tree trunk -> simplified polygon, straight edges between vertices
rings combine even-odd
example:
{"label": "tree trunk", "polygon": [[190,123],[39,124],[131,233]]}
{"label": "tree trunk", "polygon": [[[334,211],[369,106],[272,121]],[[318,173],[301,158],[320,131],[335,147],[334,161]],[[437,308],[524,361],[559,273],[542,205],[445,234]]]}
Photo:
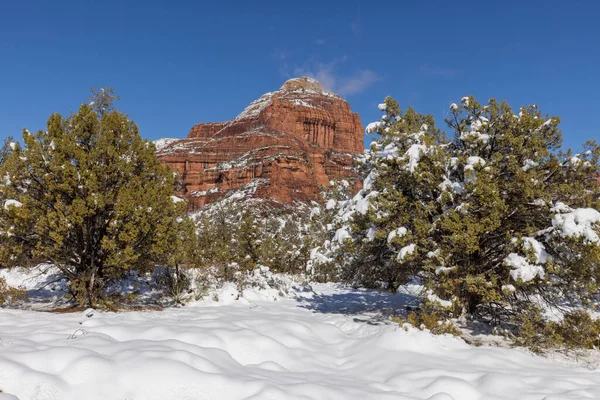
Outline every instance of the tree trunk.
{"label": "tree trunk", "polygon": [[94,293],[95,280],[96,274],[96,268],[92,268],[92,270],[88,284],[87,291],[86,296],[87,294],[87,299],[88,307],[94,308],[95,307],[95,303],[96,297]]}

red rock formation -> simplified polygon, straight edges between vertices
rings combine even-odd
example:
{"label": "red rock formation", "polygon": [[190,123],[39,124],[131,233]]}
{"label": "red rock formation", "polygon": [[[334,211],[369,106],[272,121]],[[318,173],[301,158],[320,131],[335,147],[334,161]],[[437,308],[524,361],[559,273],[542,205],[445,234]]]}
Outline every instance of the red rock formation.
{"label": "red rock formation", "polygon": [[343,177],[353,181],[357,189],[360,184],[352,167],[354,155],[362,154],[364,150],[363,128],[358,114],[352,112],[348,103],[338,96],[325,91],[315,79],[303,77],[286,81],[279,91],[265,94],[253,102],[233,120],[226,122],[196,124],[191,130],[187,138],[169,143],[157,152],[161,161],[181,174],[185,187],[183,193],[189,200],[190,208],[194,209],[237,191],[240,197],[248,195],[286,202],[316,200],[322,187],[327,187],[332,179]]}

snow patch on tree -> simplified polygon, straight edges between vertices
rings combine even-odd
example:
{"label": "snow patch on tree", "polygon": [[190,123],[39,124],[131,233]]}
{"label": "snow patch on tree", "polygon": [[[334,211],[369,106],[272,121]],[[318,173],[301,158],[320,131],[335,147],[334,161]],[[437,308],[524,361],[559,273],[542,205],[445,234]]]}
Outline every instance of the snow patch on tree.
{"label": "snow patch on tree", "polygon": [[408,231],[405,227],[399,227],[399,228],[392,230],[388,235],[387,239],[387,243],[391,243],[395,237],[402,237],[406,235]]}
{"label": "snow patch on tree", "polygon": [[9,199],[4,202],[4,208],[5,210],[9,210],[10,207],[14,207],[17,208],[22,207],[22,203],[19,201],[13,199]]}
{"label": "snow patch on tree", "polygon": [[383,124],[381,121],[376,121],[368,124],[366,128],[366,133],[369,134],[378,132],[378,131]]}
{"label": "snow patch on tree", "polygon": [[453,302],[449,300],[444,300],[442,299],[431,290],[428,290],[426,296],[427,300],[438,305],[443,308],[450,308],[453,306]]}
{"label": "snow patch on tree", "polygon": [[527,282],[532,280],[539,276],[540,278],[544,278],[545,273],[544,268],[540,265],[532,264],[524,257],[515,253],[511,253],[504,259],[504,263],[512,268],[510,275],[514,281],[518,281],[519,279],[523,282]]}
{"label": "snow patch on tree", "polygon": [[411,255],[415,253],[415,244],[411,244],[402,248],[399,252],[397,256],[397,260],[401,262],[407,257],[405,256]]}
{"label": "snow patch on tree", "polygon": [[[552,223],[553,227],[557,229],[562,236],[569,237],[583,238],[586,242],[593,243],[600,243],[600,239],[599,235],[600,229],[600,212],[591,208],[579,208],[569,212],[557,214],[553,218]],[[570,209],[562,203],[554,208],[556,211],[558,206],[562,210]]]}

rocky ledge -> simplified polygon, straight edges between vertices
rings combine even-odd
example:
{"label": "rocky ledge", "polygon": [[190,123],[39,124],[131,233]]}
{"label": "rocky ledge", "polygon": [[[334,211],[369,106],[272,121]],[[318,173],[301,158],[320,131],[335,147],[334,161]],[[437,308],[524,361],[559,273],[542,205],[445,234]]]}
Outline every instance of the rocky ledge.
{"label": "rocky ledge", "polygon": [[330,181],[337,178],[348,179],[357,191],[360,183],[353,168],[354,156],[364,153],[364,130],[358,114],[353,112],[347,102],[335,94],[326,91],[318,81],[307,77],[289,79],[278,91],[267,93],[254,101],[232,121],[213,123],[201,123],[193,126],[186,139],[157,141],[158,155],[162,163],[168,165],[180,174],[184,185],[179,194],[188,198],[190,209],[194,210],[217,199],[237,193],[241,197],[253,197],[285,202],[318,200],[322,188],[328,186]]}

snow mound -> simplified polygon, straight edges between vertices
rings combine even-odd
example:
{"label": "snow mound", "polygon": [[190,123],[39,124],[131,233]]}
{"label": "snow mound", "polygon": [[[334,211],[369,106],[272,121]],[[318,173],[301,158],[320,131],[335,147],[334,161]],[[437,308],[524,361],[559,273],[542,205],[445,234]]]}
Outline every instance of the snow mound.
{"label": "snow mound", "polygon": [[[57,314],[0,309],[0,400],[142,399],[146,400],[239,399],[309,400],[314,399],[407,400],[421,399],[448,400],[569,399],[600,398],[600,373],[590,369],[562,365],[517,349],[473,347],[452,336],[437,336],[411,328],[403,329],[380,318],[375,320],[373,306],[404,308],[407,296],[344,288],[330,284],[322,284],[294,299],[282,299],[276,302],[259,300],[215,305],[194,305],[160,311],[114,313],[94,311],[89,318],[85,313]],[[223,296],[233,297],[235,287],[223,288]]]}

